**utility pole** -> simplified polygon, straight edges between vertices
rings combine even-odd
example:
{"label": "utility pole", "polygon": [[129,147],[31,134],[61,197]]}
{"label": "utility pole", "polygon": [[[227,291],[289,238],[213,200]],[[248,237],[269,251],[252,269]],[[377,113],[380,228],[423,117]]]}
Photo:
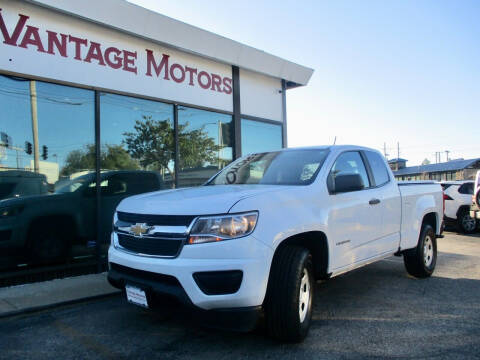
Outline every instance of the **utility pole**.
{"label": "utility pole", "polygon": [[389,159],[388,158],[389,153],[388,155],[387,153],[386,148],[386,142],[384,142],[384,154],[385,158]]}
{"label": "utility pole", "polygon": [[33,139],[34,161],[34,172],[37,173],[39,172],[39,152],[38,131],[38,127],[37,104],[36,81],[32,80],[30,83],[30,95],[31,107],[32,127]]}
{"label": "utility pole", "polygon": [[438,152],[439,163],[441,163],[441,152]]}
{"label": "utility pole", "polygon": [[400,157],[400,146],[398,141],[397,144],[397,161]]}
{"label": "utility pole", "polygon": [[445,151],[446,155],[446,160],[447,162],[451,159],[449,159],[449,155],[450,151],[448,150]]}

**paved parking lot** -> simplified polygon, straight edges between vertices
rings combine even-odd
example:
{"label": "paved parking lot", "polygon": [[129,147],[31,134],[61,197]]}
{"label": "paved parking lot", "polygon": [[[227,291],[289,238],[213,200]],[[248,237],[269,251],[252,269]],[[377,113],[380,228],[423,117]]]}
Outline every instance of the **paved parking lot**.
{"label": "paved parking lot", "polygon": [[154,313],[129,305],[120,297],[62,307],[49,311],[0,320],[0,359],[61,359],[65,358],[92,359],[128,358],[195,359],[289,359],[314,358],[329,359],[360,358],[464,359],[480,358],[480,235],[464,236],[447,232],[445,239],[439,239],[439,257],[435,274],[431,279],[419,280],[407,277],[401,258],[391,258],[317,285],[312,328],[306,342],[296,345],[279,344],[265,337],[261,328],[253,333],[246,334],[206,329],[194,321],[167,313]]}

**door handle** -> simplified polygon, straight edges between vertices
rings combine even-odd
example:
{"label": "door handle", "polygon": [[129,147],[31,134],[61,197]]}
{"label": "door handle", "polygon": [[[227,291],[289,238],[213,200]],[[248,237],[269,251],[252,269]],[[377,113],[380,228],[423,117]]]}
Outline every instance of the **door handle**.
{"label": "door handle", "polygon": [[375,199],[371,199],[369,202],[370,205],[375,205],[380,203],[381,202],[380,199],[373,198]]}

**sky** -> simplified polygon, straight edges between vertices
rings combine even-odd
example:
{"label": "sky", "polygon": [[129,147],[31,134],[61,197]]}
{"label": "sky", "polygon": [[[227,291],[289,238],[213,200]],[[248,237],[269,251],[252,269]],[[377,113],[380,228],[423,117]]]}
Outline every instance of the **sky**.
{"label": "sky", "polygon": [[445,161],[447,149],[450,159],[480,157],[480,20],[480,1],[428,0],[417,1],[409,0],[374,1],[336,0],[326,1],[314,0],[250,1],[211,0],[207,1],[130,0],[133,3],[314,69],[314,73],[308,85],[287,91],[288,147],[330,144],[349,144],[368,146],[383,151],[385,143],[389,159],[397,156],[397,142],[400,149],[400,157],[408,159],[407,165],[418,165],[426,158],[435,163],[435,152],[441,152],[441,161]]}

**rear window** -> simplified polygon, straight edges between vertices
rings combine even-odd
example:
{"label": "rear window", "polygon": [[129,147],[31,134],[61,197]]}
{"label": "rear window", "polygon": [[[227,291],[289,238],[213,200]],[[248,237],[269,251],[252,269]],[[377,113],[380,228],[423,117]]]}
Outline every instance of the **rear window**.
{"label": "rear window", "polygon": [[472,183],[466,183],[462,185],[459,188],[458,192],[462,194],[471,195],[473,195],[474,191],[474,184]]}
{"label": "rear window", "polygon": [[388,171],[386,167],[384,159],[377,153],[370,151],[365,151],[366,156],[370,165],[374,178],[376,186],[380,186],[385,184],[390,181]]}

